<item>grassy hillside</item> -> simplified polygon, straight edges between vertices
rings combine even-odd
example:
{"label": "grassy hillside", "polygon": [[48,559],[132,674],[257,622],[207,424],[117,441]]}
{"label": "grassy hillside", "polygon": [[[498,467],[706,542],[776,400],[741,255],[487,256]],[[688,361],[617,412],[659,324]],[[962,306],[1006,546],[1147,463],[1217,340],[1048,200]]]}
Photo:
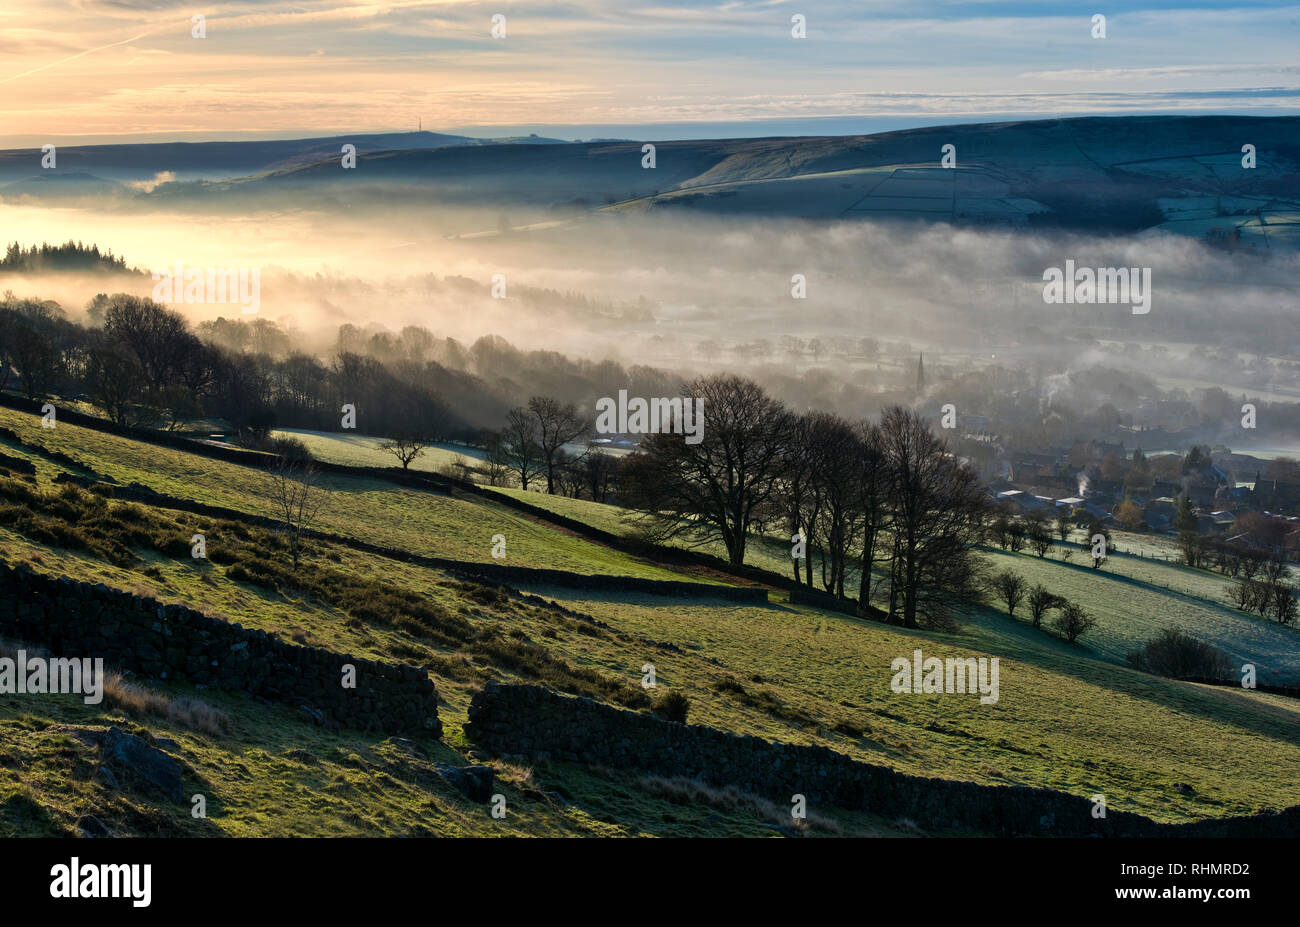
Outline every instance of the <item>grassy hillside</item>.
{"label": "grassy hillside", "polygon": [[[378,448],[384,439],[371,436],[320,432],[298,429],[287,429],[274,431],[272,436],[300,439],[316,459],[350,466],[391,467],[399,465],[396,457]],[[410,465],[411,469],[426,472],[439,472],[463,459],[476,460],[482,458],[483,452],[474,448],[457,448],[446,446],[429,446]]]}
{"label": "grassy hillside", "polygon": [[[558,534],[509,509],[473,497],[459,498],[395,486],[383,480],[328,474],[320,480],[327,497],[321,509],[320,529],[424,555],[491,563],[494,534],[506,536],[507,564],[590,573],[616,573],[655,579],[689,578],[567,534]],[[250,468],[62,423],[53,429],[41,429],[37,417],[0,407],[0,424],[17,432],[25,442],[60,451],[123,484],[138,483],[162,493],[263,516],[275,514],[265,475]]]}
{"label": "grassy hillside", "polygon": [[[1217,633],[1263,667],[1294,668],[1295,634],[1163,585],[1208,591],[1211,582],[1163,562],[1120,558],[1103,574],[1058,560],[988,551],[986,557],[1081,601],[1103,621],[1100,629],[1074,648],[992,608],[972,609],[957,633],[905,630],[788,603],[780,593],[768,605],[528,587],[529,598],[339,544],[313,542],[295,573],[278,536],[246,525],[96,497],[52,482],[64,468],[9,442],[0,451],[35,461],[36,478],[1,477],[0,559],[185,604],[299,644],[425,668],[439,689],[445,739],[397,738],[315,727],[303,711],[215,690],[152,682],[153,708],[128,695],[89,707],[72,697],[0,696],[0,755],[13,774],[0,783],[0,833],[67,833],[90,814],[116,833],[253,834],[626,835],[769,834],[789,824],[788,811],[773,800],[579,764],[482,758],[462,732],[470,697],[489,680],[531,682],[640,711],[663,690],[688,695],[692,722],[794,743],[816,744],[909,773],[995,784],[1048,786],[1083,796],[1104,793],[1109,807],[1172,822],[1242,814],[1300,803],[1300,709],[1292,699],[1160,679],[1118,665],[1125,649],[1172,620],[1209,640]],[[330,480],[330,531],[446,556],[488,559],[490,533],[506,530],[513,562],[590,572],[683,578],[477,498],[451,499],[368,479],[337,477]],[[0,423],[118,479],[251,512],[265,511],[249,469],[63,425],[42,433],[33,417],[0,410]],[[157,741],[186,764],[186,792],[208,795],[209,818],[200,821],[94,779],[94,737],[113,723]],[[890,662],[919,648],[928,656],[988,656],[1000,659],[1000,699],[985,706],[975,697],[893,693]],[[491,761],[512,812],[503,823],[444,784],[431,764]],[[810,834],[910,834],[911,824],[815,808]],[[527,499],[609,530],[626,517],[616,509],[529,493]],[[185,541],[196,530],[208,536],[209,562],[191,560]],[[160,707],[200,699],[206,723]],[[655,665],[659,692],[648,694],[639,685],[644,663]],[[70,534],[41,534],[59,519]]]}
{"label": "grassy hillside", "polygon": [[1230,656],[1235,667],[1247,662],[1257,664],[1259,682],[1292,686],[1300,681],[1300,629],[1238,611],[1228,604],[1222,590],[1229,584],[1228,578],[1168,563],[1120,556],[1109,558],[1103,569],[1093,571],[1083,553],[1076,551],[1071,561],[989,550],[985,555],[995,569],[1010,569],[1054,592],[1081,603],[1099,620],[1099,627],[1085,638],[1086,645],[1102,658],[1120,662],[1128,652],[1155,636],[1164,627],[1174,627],[1213,644]]}
{"label": "grassy hillside", "polygon": [[[1180,565],[1173,541],[1162,537],[1115,532],[1115,550],[1100,570],[1092,570],[1081,532],[1075,531],[1069,541],[1040,558],[1029,552],[1009,553],[990,546],[980,551],[990,571],[1011,570],[1021,574],[1031,584],[1041,584],[1051,591],[1083,604],[1101,623],[1082,641],[1092,657],[1122,664],[1125,655],[1167,627],[1175,627],[1219,647],[1239,666],[1246,661],[1257,665],[1259,682],[1290,686],[1300,682],[1300,627],[1286,626],[1234,609],[1224,593],[1231,580],[1221,574]],[[496,490],[613,533],[628,533],[634,529],[634,514],[618,507],[511,489]],[[750,542],[745,562],[785,575],[790,575],[789,546],[776,538],[754,537]],[[968,618],[1006,616],[1003,605],[991,601],[988,608],[968,610]],[[699,549],[720,557],[725,556],[721,544],[708,544]],[[845,587],[856,594],[857,573],[853,570]],[[814,561],[814,582],[818,581],[818,566]],[[1022,605],[1018,620],[1025,620]],[[886,593],[882,586],[876,600]]]}
{"label": "grassy hillside", "polygon": [[[616,626],[659,636],[682,646],[684,655],[645,652],[663,683],[684,688],[692,697],[695,721],[769,738],[828,745],[837,751],[912,773],[988,783],[1046,785],[1079,795],[1106,793],[1109,806],[1172,821],[1240,812],[1256,803],[1289,805],[1300,797],[1300,789],[1286,771],[1300,761],[1300,705],[1269,700],[1267,696],[1169,681],[1102,663],[1051,639],[1016,633],[979,621],[955,636],[904,630],[779,602],[766,608],[668,606],[649,597],[577,597],[556,589],[547,594],[575,608],[619,618]],[[927,656],[997,656],[1000,660],[1000,698],[994,706],[955,696],[892,693],[890,661],[918,648]],[[741,683],[749,697],[716,689],[717,669],[700,673],[698,656],[708,654]],[[1178,781],[1192,786],[1197,794],[1186,797],[1171,788]]]}

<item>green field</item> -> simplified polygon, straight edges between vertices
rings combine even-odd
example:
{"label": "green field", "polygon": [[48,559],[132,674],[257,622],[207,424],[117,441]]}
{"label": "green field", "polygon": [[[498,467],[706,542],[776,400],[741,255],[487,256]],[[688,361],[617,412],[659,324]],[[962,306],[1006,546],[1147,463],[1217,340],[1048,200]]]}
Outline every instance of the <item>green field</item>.
{"label": "green field", "polygon": [[[1117,556],[1109,557],[1103,569],[1093,570],[1084,552],[1076,551],[1070,562],[1023,553],[1013,554],[988,550],[985,554],[993,568],[1012,570],[1058,594],[1081,603],[1100,623],[1082,642],[1098,657],[1122,663],[1124,656],[1166,627],[1174,627],[1210,643],[1227,653],[1236,667],[1248,661],[1257,665],[1259,682],[1294,686],[1300,679],[1300,629],[1234,610],[1223,594],[1228,578],[1164,562]],[[1017,619],[1026,620],[1018,609]]]}
{"label": "green field", "polygon": [[[492,563],[493,535],[502,534],[506,539],[506,563],[589,574],[610,573],[656,579],[691,579],[569,534],[560,535],[505,507],[493,505],[476,497],[460,498],[396,486],[381,479],[326,474],[320,484],[327,492],[319,522],[320,529],[428,556]],[[0,408],[0,424],[17,432],[24,441],[63,452],[123,484],[139,483],[159,492],[263,516],[275,514],[266,475],[250,468],[62,423],[52,430],[39,428],[39,417]]]}
{"label": "green field", "polygon": [[[322,432],[298,429],[285,429],[272,432],[272,437],[300,439],[316,459],[352,466],[381,467],[401,466],[397,457],[379,448],[385,439],[373,436]],[[409,464],[411,469],[426,472],[438,472],[461,461],[477,461],[483,457],[483,452],[476,448],[439,445],[424,448],[422,454]]]}
{"label": "green field", "polygon": [[[733,606],[669,607],[651,597],[577,598],[558,589],[547,594],[578,609],[619,618],[618,626],[673,641],[687,652],[685,656],[642,651],[627,662],[653,661],[660,680],[691,693],[694,717],[704,723],[772,739],[824,744],[838,751],[910,773],[990,783],[1045,785],[1076,794],[1106,793],[1109,805],[1169,821],[1241,812],[1258,802],[1290,804],[1300,797],[1300,785],[1288,771],[1300,763],[1300,743],[1295,742],[1300,706],[1292,700],[1173,682],[1092,660],[1043,635],[1017,634],[980,621],[955,636],[909,631],[778,602],[763,609]],[[1001,659],[1001,694],[994,706],[959,696],[892,693],[889,662],[916,649],[935,656],[986,655]],[[711,689],[709,672],[697,666],[702,653],[714,658],[754,690],[772,693],[787,713],[813,719],[802,724],[747,706]],[[842,720],[865,730],[860,738],[829,730]],[[1197,794],[1189,799],[1169,790],[1174,782],[1191,783]]]}
{"label": "green field", "polygon": [[[1222,577],[1120,553],[1094,572],[1077,549],[1071,560],[982,550],[991,568],[1009,568],[1083,604],[1101,623],[1075,647],[992,605],[966,608],[958,631],[907,630],[790,603],[779,591],[761,608],[726,601],[526,585],[520,589],[562,607],[550,608],[421,566],[322,541],[309,543],[304,570],[325,571],[361,588],[394,590],[467,623],[474,636],[439,644],[397,612],[378,620],[329,595],[236,579],[229,568],[139,548],[133,565],[116,565],[86,551],[36,542],[22,525],[0,524],[0,559],[181,604],[302,644],[374,659],[423,665],[439,688],[443,741],[322,730],[291,706],[265,704],[230,693],[150,683],[166,699],[196,697],[230,720],[219,734],[119,705],[85,706],[73,697],[0,697],[0,728],[9,775],[0,786],[0,834],[67,834],[88,814],[122,834],[333,835],[762,835],[780,828],[789,813],[767,797],[741,795],[570,762],[522,762],[481,757],[463,733],[469,699],[488,680],[531,682],[633,708],[647,700],[639,685],[644,663],[653,663],[660,688],[690,697],[690,721],[773,740],[816,745],[915,775],[1054,788],[1078,795],[1106,794],[1108,807],[1173,822],[1237,815],[1300,804],[1300,702],[1279,696],[1161,679],[1123,667],[1123,654],[1171,623],[1259,666],[1261,682],[1294,681],[1300,673],[1297,631],[1237,612],[1222,601]],[[625,554],[486,500],[421,492],[371,478],[330,476],[326,528],[338,534],[434,555],[488,562],[492,533],[506,533],[511,564],[678,580],[692,576]],[[269,513],[255,470],[66,425],[42,432],[33,417],[0,409],[0,422],[34,444],[59,449],[117,480],[248,512]],[[94,750],[84,738],[111,723],[169,741],[186,767],[186,786],[211,797],[209,819],[193,821],[185,809],[160,808],[89,778]],[[928,656],[997,657],[1001,692],[993,705],[972,696],[893,693],[890,662],[919,648]],[[434,762],[493,764],[512,811],[504,824],[445,786],[431,770]],[[204,532],[212,549],[238,548],[234,523],[140,505],[158,531],[175,535]],[[817,808],[808,833],[909,835],[914,824]],[[502,490],[606,531],[630,530],[627,512],[589,502]],[[8,442],[0,450],[37,463],[36,491],[52,495],[62,467]],[[787,571],[780,542],[754,542],[755,563]],[[255,557],[281,558],[268,534]],[[1122,551],[1148,539],[1116,537]],[[515,657],[548,654],[544,667]]]}
{"label": "green field", "polygon": [[[1092,657],[1122,663],[1126,655],[1166,627],[1174,627],[1218,646],[1237,664],[1254,662],[1261,683],[1288,685],[1300,684],[1300,628],[1285,626],[1233,608],[1224,592],[1232,580],[1212,571],[1189,568],[1177,562],[1177,547],[1171,538],[1114,531],[1116,549],[1102,568],[1094,571],[1080,531],[1075,531],[1066,545],[1059,544],[1042,559],[1029,552],[1014,554],[989,546],[980,551],[991,571],[1012,570],[1056,593],[1083,604],[1101,623],[1083,642]],[[612,506],[514,489],[496,489],[540,507],[614,533],[631,533],[635,523],[632,512]],[[784,575],[790,575],[789,546],[776,539],[755,537],[750,541],[745,562]],[[969,618],[990,617],[1004,609],[992,601],[989,608],[968,611]],[[845,588],[855,594],[858,572],[851,571]],[[705,552],[723,556],[720,543],[699,548]],[[819,574],[814,560],[814,583]]]}

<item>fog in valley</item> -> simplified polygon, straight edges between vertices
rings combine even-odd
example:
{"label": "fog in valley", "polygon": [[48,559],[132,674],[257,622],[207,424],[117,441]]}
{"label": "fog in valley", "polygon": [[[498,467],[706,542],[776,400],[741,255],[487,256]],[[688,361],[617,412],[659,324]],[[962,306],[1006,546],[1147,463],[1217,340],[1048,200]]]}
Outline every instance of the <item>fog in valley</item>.
{"label": "fog in valley", "polygon": [[[1159,231],[1129,238],[976,230],[904,222],[749,220],[665,209],[642,215],[602,215],[532,230],[483,229],[478,212],[443,210],[429,223],[418,210],[360,208],[230,215],[104,210],[87,201],[57,209],[20,202],[0,206],[0,221],[22,245],[75,239],[110,250],[147,274],[7,273],[0,280],[0,291],[55,301],[76,321],[97,292],[150,296],[156,285],[147,272],[183,267],[257,270],[261,305],[251,314],[237,303],[170,303],[195,325],[218,318],[271,321],[291,337],[263,346],[271,354],[305,350],[327,359],[339,349],[339,326],[353,325],[367,336],[348,347],[364,352],[370,335],[417,326],[467,347],[483,336],[498,335],[523,352],[558,352],[575,360],[657,368],[671,379],[723,369],[754,375],[791,404],[860,416],[915,390],[915,360],[925,353],[930,393],[962,375],[1004,367],[1017,383],[1026,375],[1045,399],[1083,412],[1117,398],[1111,386],[1141,393],[1145,385],[1196,395],[1212,384],[1266,399],[1300,398],[1294,358],[1294,282],[1300,261],[1295,253],[1241,254]],[[1043,271],[1071,259],[1079,266],[1151,268],[1150,311],[1137,315],[1129,305],[1053,305],[1043,302]],[[607,382],[571,385],[567,398],[590,403],[592,390],[617,387]],[[485,374],[444,351],[426,358]],[[967,399],[957,384],[941,401]],[[450,238],[432,227],[462,229]]]}

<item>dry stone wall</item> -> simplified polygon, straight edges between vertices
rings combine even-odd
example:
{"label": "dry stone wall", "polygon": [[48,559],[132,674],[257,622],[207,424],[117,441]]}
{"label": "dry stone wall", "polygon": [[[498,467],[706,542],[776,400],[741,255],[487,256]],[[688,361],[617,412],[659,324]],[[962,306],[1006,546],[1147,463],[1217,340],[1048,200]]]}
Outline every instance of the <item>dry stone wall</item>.
{"label": "dry stone wall", "polygon": [[[424,670],[411,666],[381,663],[320,649],[289,644],[260,630],[244,628],[178,605],[170,605],[102,585],[53,577],[0,562],[0,637],[40,645],[63,657],[103,657],[105,664],[149,678],[225,688],[305,708],[316,720],[337,726],[394,733],[426,732],[441,737],[436,688]],[[344,665],[355,667],[355,688],[344,687]]]}
{"label": "dry stone wall", "polygon": [[497,754],[523,754],[698,779],[718,787],[732,786],[788,806],[794,794],[804,794],[811,809],[819,805],[868,811],[892,821],[905,817],[926,830],[994,835],[1108,836],[1300,836],[1300,805],[1282,812],[1177,825],[1158,823],[1138,814],[1109,810],[1104,818],[1094,817],[1092,801],[1053,790],[1019,786],[1003,787],[906,775],[884,767],[858,762],[824,747],[780,744],[706,727],[665,721],[650,715],[621,710],[589,699],[558,695],[542,687],[491,683],[472,699],[466,733],[473,740]]}

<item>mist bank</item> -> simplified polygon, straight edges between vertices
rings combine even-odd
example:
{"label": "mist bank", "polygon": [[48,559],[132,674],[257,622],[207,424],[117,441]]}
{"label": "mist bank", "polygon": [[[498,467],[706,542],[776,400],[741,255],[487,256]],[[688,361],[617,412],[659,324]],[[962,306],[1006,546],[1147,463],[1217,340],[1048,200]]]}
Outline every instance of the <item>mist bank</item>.
{"label": "mist bank", "polygon": [[[259,314],[306,336],[347,323],[362,327],[419,325],[464,341],[497,331],[528,345],[599,359],[744,363],[775,358],[784,337],[913,342],[918,349],[1009,358],[1089,341],[1164,345],[1176,357],[1197,343],[1244,352],[1295,356],[1295,280],[1300,278],[1300,255],[1245,255],[1176,235],[1106,236],[1053,232],[985,231],[903,222],[752,220],[660,214],[620,215],[548,229],[446,239],[416,210],[390,212],[358,206],[345,212],[264,212],[237,217],[161,212],[133,216],[75,209],[0,206],[0,229],[25,244],[75,238],[110,249],[141,270],[171,272],[174,268],[258,270],[260,280]],[[1149,272],[1148,312],[1123,303],[1044,303],[1044,273],[1069,263],[1081,268],[1123,268]],[[105,290],[151,296],[157,283],[148,276],[109,283],[95,276],[7,273],[0,284],[18,295],[52,298],[74,310]],[[194,322],[243,311],[237,304],[200,302],[174,306]],[[1214,379],[1216,370],[1182,374]]]}
{"label": "mist bank", "polygon": [[[498,427],[501,412],[539,393],[587,405],[627,387],[657,396],[684,377],[724,371],[754,376],[795,409],[826,409],[854,419],[894,403],[951,403],[1010,428],[1160,427],[1162,439],[1208,423],[1150,411],[1162,399],[1196,403],[1208,387],[1269,402],[1300,400],[1294,281],[1300,277],[1300,255],[1154,230],[1135,234],[1087,233],[1042,226],[987,228],[928,219],[860,214],[831,220],[649,205],[592,210],[580,204],[541,205],[581,174],[576,161],[564,176],[545,174],[545,145],[536,145],[538,195],[516,207],[457,204],[472,192],[482,152],[458,148],[454,154],[467,173],[460,185],[360,175],[345,196],[330,172],[329,195],[284,204],[277,198],[136,196],[128,209],[107,208],[96,195],[50,203],[0,201],[0,230],[23,245],[79,239],[110,250],[142,273],[68,271],[26,264],[0,270],[0,289],[19,299],[52,300],[75,321],[99,324],[83,310],[102,294],[124,293],[160,301],[179,312],[199,335],[275,365],[302,354],[327,367],[345,352],[389,365],[435,363],[445,371],[421,386],[443,397],[467,427]],[[781,175],[770,146],[751,141],[707,170],[709,184]],[[802,145],[801,170],[847,166],[845,141],[826,147]],[[257,286],[254,301],[169,283],[228,278]],[[1285,417],[1271,416],[1258,440],[1279,440],[1287,433]],[[437,205],[401,195],[417,186],[443,197]],[[1122,272],[1131,292],[1108,292],[1102,285]],[[497,180],[497,192],[530,180],[512,175]],[[1053,294],[1045,281],[1070,276]],[[1090,418],[1107,406],[1110,424]],[[921,354],[929,377],[917,383]]]}
{"label": "mist bank", "polygon": [[[1021,345],[1014,351],[989,354],[927,345],[902,337],[823,335],[715,341],[675,354],[663,338],[664,363],[646,355],[624,363],[606,355],[551,350],[525,340],[490,333],[463,340],[431,326],[348,322],[299,328],[291,314],[284,325],[267,315],[222,314],[196,322],[170,310],[138,296],[97,294],[82,312],[51,300],[22,299],[5,292],[0,315],[9,320],[0,349],[18,375],[11,385],[33,396],[90,394],[91,401],[117,403],[121,419],[174,428],[202,413],[216,415],[242,431],[284,426],[337,431],[344,402],[365,410],[364,432],[383,435],[420,416],[438,437],[475,440],[500,427],[509,410],[540,396],[575,405],[580,414],[594,415],[601,400],[621,394],[643,397],[682,395],[683,383],[701,373],[740,372],[752,377],[796,411],[823,410],[858,419],[899,403],[938,417],[960,410],[961,427],[951,435],[956,449],[974,460],[991,456],[990,437],[1021,447],[1088,438],[1162,449],[1195,443],[1292,442],[1300,435],[1300,403],[1248,390],[1232,393],[1189,376],[1219,370],[1293,391],[1296,380],[1294,361],[1203,346],[1087,340]],[[569,294],[525,288],[513,297],[525,312],[573,327],[607,312],[607,306]],[[176,331],[174,368],[144,378],[135,365],[159,353],[148,345],[151,330]],[[480,286],[467,278],[425,280],[427,291],[464,305],[472,317]],[[123,274],[83,275],[62,282],[104,286],[140,280]],[[1248,399],[1257,405],[1259,428],[1248,435],[1240,430],[1241,404]],[[114,308],[159,322],[109,325]],[[38,285],[56,274],[24,278]]]}

